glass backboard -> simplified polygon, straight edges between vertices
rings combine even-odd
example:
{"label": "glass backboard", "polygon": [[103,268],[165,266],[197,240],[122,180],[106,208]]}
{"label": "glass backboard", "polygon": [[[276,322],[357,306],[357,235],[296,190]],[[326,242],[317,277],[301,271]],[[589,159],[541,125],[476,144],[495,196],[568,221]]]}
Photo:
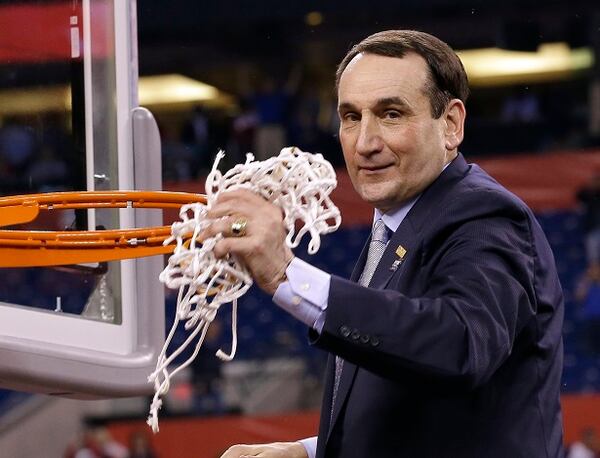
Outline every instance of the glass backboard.
{"label": "glass backboard", "polygon": [[[160,141],[153,117],[147,110],[137,107],[137,65],[135,1],[107,0],[86,0],[50,1],[15,0],[0,2],[0,195],[11,195],[61,191],[160,189]],[[132,395],[151,390],[145,379],[154,367],[156,353],[164,338],[164,294],[157,277],[163,262],[161,257],[86,265],[0,269],[0,386],[80,397]],[[130,209],[88,209],[54,212],[18,228],[32,230],[84,230],[141,227],[162,225],[160,213]]]}

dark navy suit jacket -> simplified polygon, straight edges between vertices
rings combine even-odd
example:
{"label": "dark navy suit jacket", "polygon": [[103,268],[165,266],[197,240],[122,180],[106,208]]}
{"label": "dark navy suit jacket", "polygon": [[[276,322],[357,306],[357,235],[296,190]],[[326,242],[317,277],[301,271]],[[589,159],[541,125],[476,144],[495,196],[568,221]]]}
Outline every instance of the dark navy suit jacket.
{"label": "dark navy suit jacket", "polygon": [[477,166],[468,164],[460,154],[421,196],[391,238],[368,289],[355,283],[364,265],[367,249],[363,251],[350,281],[332,276],[325,322],[321,335],[311,331],[312,344],[345,359],[333,417],[330,425],[334,357],[329,358],[317,449],[317,457],[472,458],[563,457],[559,388],[562,368],[562,345],[563,299],[551,249],[531,210]]}

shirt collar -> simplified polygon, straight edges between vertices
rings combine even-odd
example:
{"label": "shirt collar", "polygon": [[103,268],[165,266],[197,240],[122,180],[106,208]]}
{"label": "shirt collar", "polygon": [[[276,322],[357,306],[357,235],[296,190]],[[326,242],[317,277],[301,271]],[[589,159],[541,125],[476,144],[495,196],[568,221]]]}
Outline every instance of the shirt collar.
{"label": "shirt collar", "polygon": [[375,209],[373,222],[377,221],[378,219],[382,219],[388,229],[395,232],[402,222],[412,207],[416,202],[420,196],[420,194],[410,200],[399,207],[395,209],[389,211],[383,214],[379,209]]}
{"label": "shirt collar", "polygon": [[[396,231],[410,210],[422,194],[419,194],[402,205],[383,214],[379,209],[375,208],[374,214],[373,225],[378,219],[382,219],[388,229],[394,232]],[[452,160],[443,167],[442,172],[449,166]]]}

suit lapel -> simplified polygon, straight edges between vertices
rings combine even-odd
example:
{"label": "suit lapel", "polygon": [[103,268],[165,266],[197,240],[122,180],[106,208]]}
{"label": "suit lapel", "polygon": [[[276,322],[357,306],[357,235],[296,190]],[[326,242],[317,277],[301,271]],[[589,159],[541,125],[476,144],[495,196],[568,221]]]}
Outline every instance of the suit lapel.
{"label": "suit lapel", "polygon": [[[335,368],[335,357],[333,354],[329,354],[326,367],[324,386],[324,390],[323,409],[320,417],[319,432],[319,437],[323,437],[325,434],[328,438],[331,427],[330,421],[332,417],[330,416],[332,400]],[[321,443],[323,444],[318,444],[318,447],[324,447],[326,442]],[[320,453],[316,454],[320,457]]]}
{"label": "suit lapel", "polygon": [[425,190],[411,209],[391,238],[370,282],[370,287],[378,289],[385,288],[393,276],[400,271],[405,258],[411,255],[421,239],[421,232],[424,224],[437,214],[437,210],[442,203],[444,198],[447,194],[447,188],[464,176],[470,168],[460,153],[455,159],[429,187]]}
{"label": "suit lapel", "polygon": [[376,269],[372,278],[369,287],[377,289],[384,289],[393,276],[401,270],[405,257],[409,256],[415,247],[418,240],[418,237],[407,216],[392,236]]}
{"label": "suit lapel", "polygon": [[[333,413],[331,417],[331,422],[328,426],[327,433],[327,441],[332,431],[332,427],[335,423],[345,399],[354,379],[356,372],[357,366],[344,360],[340,382],[338,389]],[[364,266],[368,252],[371,236],[369,236],[353,269],[350,279],[355,282],[358,282]],[[331,381],[331,385],[325,387],[327,394],[333,389],[333,377],[330,377]],[[329,359],[333,360],[332,369],[327,369],[333,372],[335,371],[335,357]],[[326,413],[331,412],[331,404],[332,398],[330,395],[328,404],[329,408]]]}
{"label": "suit lapel", "polygon": [[371,230],[371,234],[368,238],[364,246],[363,247],[359,257],[354,267],[351,275],[350,280],[357,283],[359,279],[365,264],[371,239],[372,232]]}
{"label": "suit lapel", "polygon": [[[397,257],[396,253],[397,245],[402,240],[406,246],[412,247],[412,241],[414,237],[409,235],[413,232],[409,229],[401,230],[402,226],[405,228],[408,226],[404,222],[393,235],[384,252],[370,283],[370,287],[377,288],[383,288],[389,281],[394,274],[390,269]],[[340,381],[330,425],[329,424],[327,439],[328,440],[349,392],[357,372],[358,367],[356,365],[344,360]],[[357,282],[361,274],[365,264],[371,237],[369,237],[354,268],[351,276],[351,280]]]}
{"label": "suit lapel", "polygon": [[341,376],[333,412],[327,435],[328,441],[331,433],[344,404],[347,396],[354,381],[356,375],[357,369],[356,365],[344,360]]}
{"label": "suit lapel", "polygon": [[[460,154],[424,192],[411,209],[391,238],[375,271],[369,286],[373,288],[382,289],[386,287],[390,280],[396,273],[401,274],[403,259],[410,256],[421,239],[420,233],[424,224],[442,203],[444,197],[447,193],[447,188],[460,179],[468,172],[469,167],[463,156]],[[349,392],[356,375],[358,367],[344,360],[344,363],[331,422],[329,426],[327,436],[328,440]],[[351,280],[357,282],[365,264],[370,241],[369,237],[352,272]]]}

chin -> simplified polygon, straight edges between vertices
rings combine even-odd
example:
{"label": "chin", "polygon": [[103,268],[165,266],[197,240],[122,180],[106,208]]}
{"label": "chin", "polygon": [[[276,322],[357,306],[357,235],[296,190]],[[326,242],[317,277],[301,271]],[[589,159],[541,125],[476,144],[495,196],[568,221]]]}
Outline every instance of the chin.
{"label": "chin", "polygon": [[363,188],[359,194],[363,200],[376,207],[379,208],[378,205],[394,200],[390,192],[382,189],[371,189],[367,188]]}
{"label": "chin", "polygon": [[386,208],[389,206],[387,200],[379,198],[375,196],[371,196],[367,197],[363,196],[362,199],[364,201],[375,208],[379,209]]}

